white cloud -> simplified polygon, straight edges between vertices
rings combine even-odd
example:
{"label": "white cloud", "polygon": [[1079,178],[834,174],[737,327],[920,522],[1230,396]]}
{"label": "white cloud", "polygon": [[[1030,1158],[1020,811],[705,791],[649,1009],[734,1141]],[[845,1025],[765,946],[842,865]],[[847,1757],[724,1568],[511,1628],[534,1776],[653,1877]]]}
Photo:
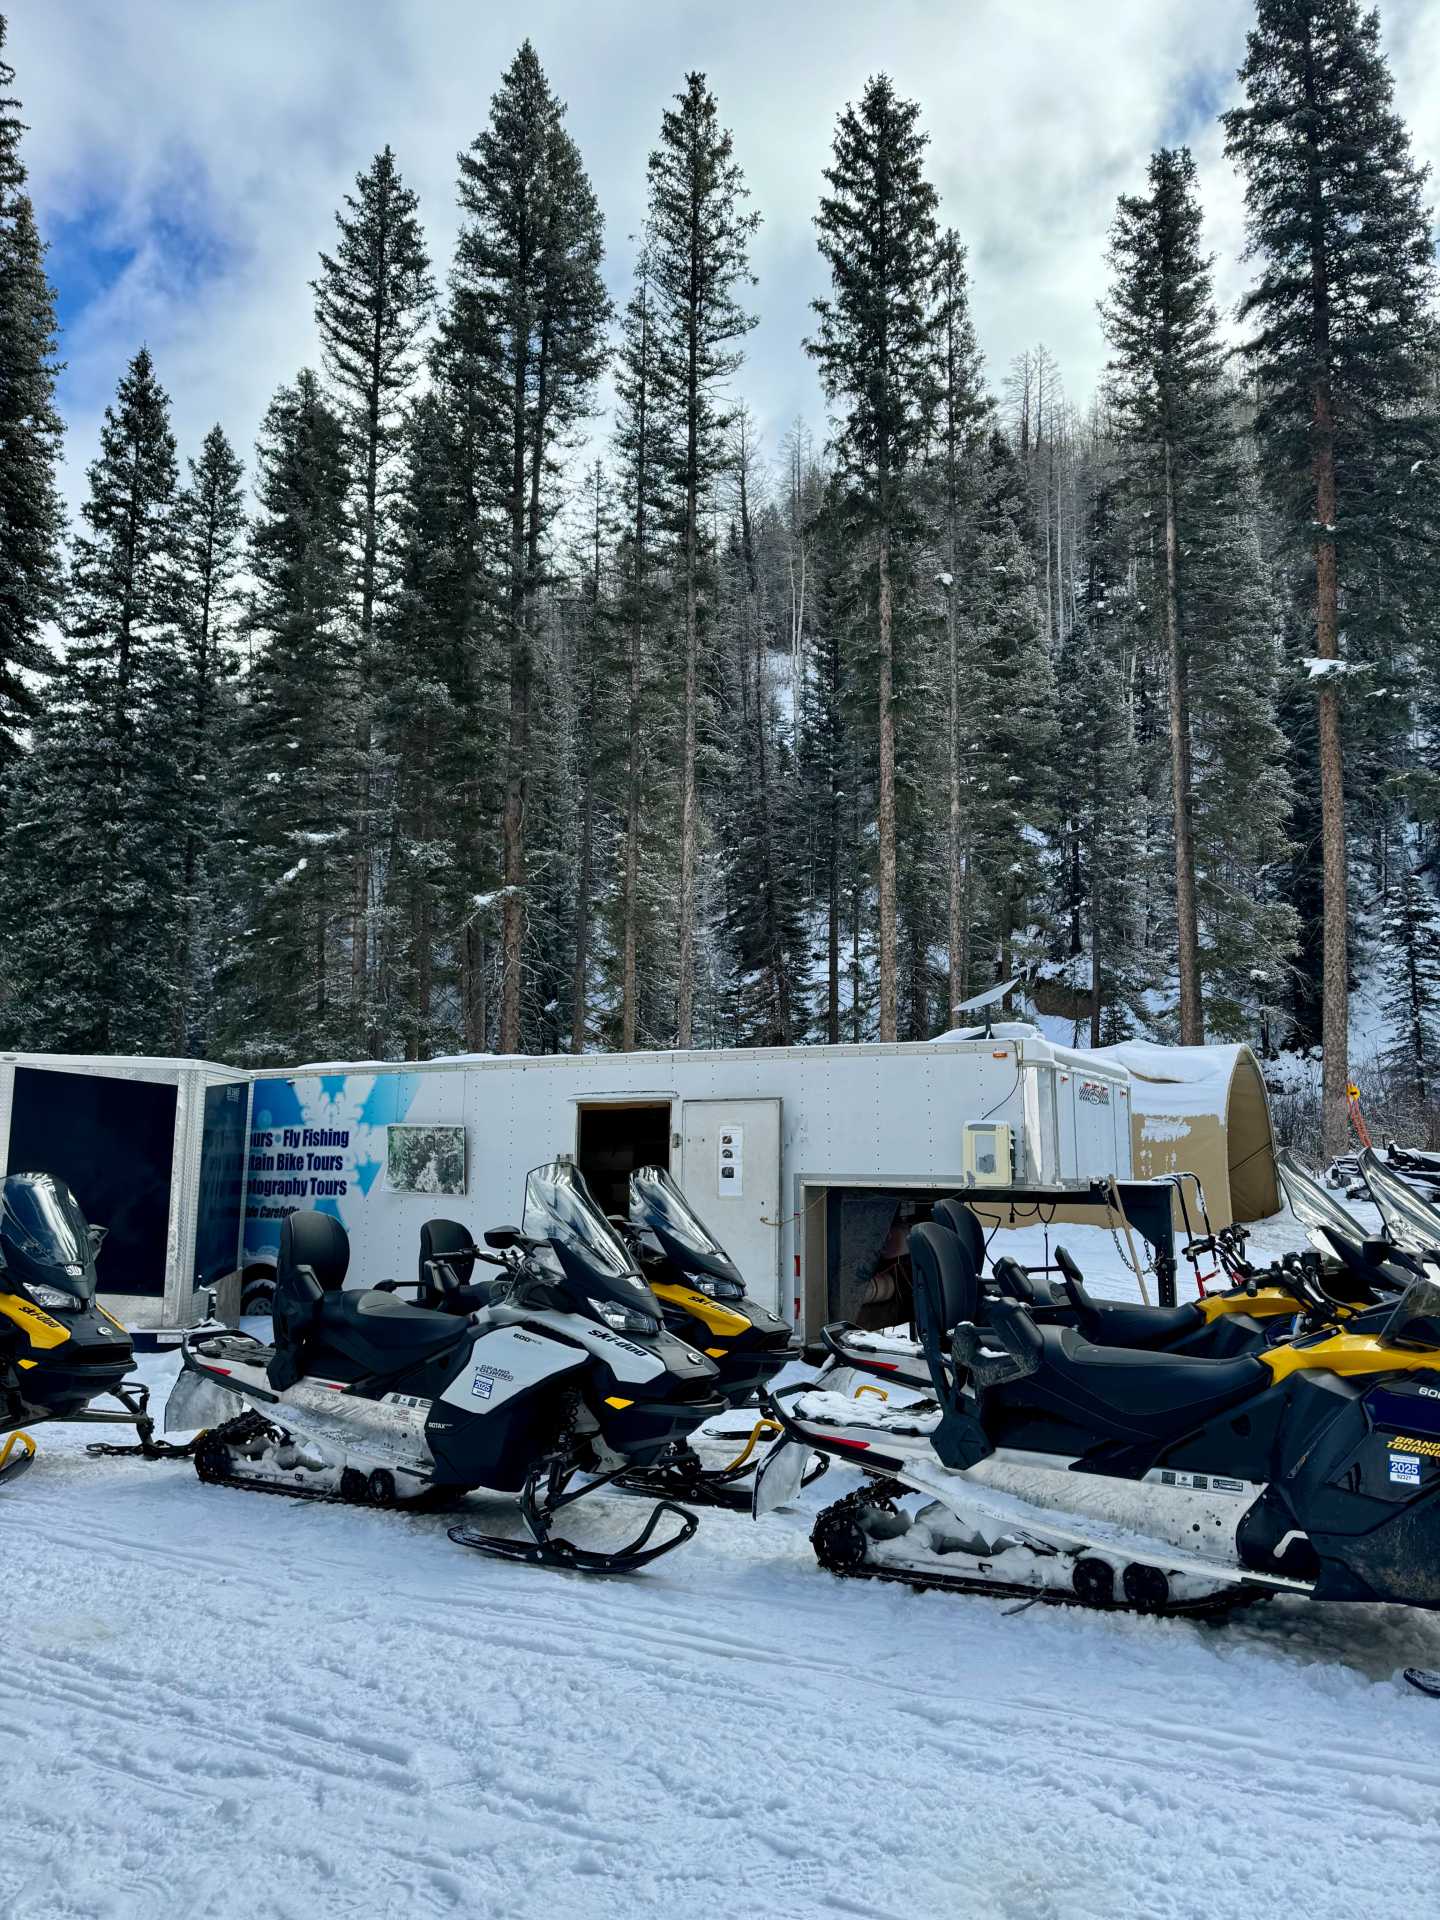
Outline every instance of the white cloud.
{"label": "white cloud", "polygon": [[[420,197],[435,260],[443,273],[453,241],[455,155],[483,125],[492,91],[521,37],[530,34],[561,96],[608,218],[611,286],[623,296],[644,193],[644,165],[662,109],[691,66],[706,70],[765,222],[754,250],[760,315],[742,382],[772,446],[797,411],[823,428],[822,400],[800,344],[821,279],[811,223],[836,112],[881,67],[922,104],[944,216],[969,243],[978,329],[997,386],[1013,353],[1042,338],[1058,357],[1073,397],[1087,399],[1105,357],[1095,312],[1115,194],[1138,188],[1154,146],[1188,140],[1199,163],[1221,296],[1231,304],[1242,286],[1240,189],[1224,159],[1214,111],[1229,102],[1251,12],[1248,0],[1160,5],[1151,0],[890,0],[730,0],[725,6],[533,0],[523,8],[458,0],[253,0],[197,6],[190,0],[12,0],[9,46],[31,130],[24,149],[43,223],[94,222],[96,242],[134,253],[128,266],[67,333],[70,495],[78,499],[102,408],[127,357],[147,339],[172,398],[183,451],[218,417],[247,455],[270,392],[316,354],[308,284],[343,190],[386,140]],[[1385,1],[1386,40],[1422,158],[1440,153],[1440,10]]]}

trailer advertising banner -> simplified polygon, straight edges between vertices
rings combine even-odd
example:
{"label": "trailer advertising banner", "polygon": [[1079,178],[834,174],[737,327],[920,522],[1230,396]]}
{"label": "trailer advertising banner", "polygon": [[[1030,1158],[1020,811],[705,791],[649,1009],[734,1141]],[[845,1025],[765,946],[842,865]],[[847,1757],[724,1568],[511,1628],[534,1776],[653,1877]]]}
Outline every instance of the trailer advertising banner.
{"label": "trailer advertising banner", "polygon": [[370,1196],[383,1179],[387,1161],[389,1127],[404,1121],[421,1085],[419,1074],[350,1072],[257,1080],[254,1086],[249,1149],[244,1249],[247,1262],[275,1257],[284,1218],[299,1208],[332,1213],[353,1237]]}

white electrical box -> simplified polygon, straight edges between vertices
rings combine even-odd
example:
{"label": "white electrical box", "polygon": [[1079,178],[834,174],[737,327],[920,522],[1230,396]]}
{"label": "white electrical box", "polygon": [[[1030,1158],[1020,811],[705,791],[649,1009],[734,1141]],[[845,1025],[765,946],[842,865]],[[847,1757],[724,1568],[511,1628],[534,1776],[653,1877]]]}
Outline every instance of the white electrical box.
{"label": "white electrical box", "polygon": [[963,1169],[967,1186],[1002,1187],[1012,1184],[1012,1130],[1008,1124],[969,1123],[964,1128]]}

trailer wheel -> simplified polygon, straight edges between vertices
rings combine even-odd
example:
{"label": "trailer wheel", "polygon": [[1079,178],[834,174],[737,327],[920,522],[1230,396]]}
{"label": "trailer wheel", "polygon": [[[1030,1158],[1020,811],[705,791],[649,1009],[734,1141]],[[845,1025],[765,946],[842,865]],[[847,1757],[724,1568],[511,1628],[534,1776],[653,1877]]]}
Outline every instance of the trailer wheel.
{"label": "trailer wheel", "polygon": [[268,1317],[272,1314],[275,1278],[273,1268],[266,1266],[257,1266],[246,1269],[242,1276],[241,1301],[241,1313],[245,1316]]}

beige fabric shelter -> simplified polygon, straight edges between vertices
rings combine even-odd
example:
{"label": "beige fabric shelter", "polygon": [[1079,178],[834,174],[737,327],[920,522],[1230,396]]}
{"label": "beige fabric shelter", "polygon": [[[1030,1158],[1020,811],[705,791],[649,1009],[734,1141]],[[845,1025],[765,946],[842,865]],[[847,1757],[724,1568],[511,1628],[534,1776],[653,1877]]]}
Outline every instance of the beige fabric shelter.
{"label": "beige fabric shelter", "polygon": [[1264,1082],[1257,1059],[1247,1045],[1168,1047],[1136,1042],[1099,1049],[1100,1056],[1123,1065],[1131,1072],[1131,1127],[1135,1178],[1149,1178],[1182,1172],[1194,1173],[1202,1182],[1212,1226],[1255,1221],[1280,1209],[1273,1134]]}

